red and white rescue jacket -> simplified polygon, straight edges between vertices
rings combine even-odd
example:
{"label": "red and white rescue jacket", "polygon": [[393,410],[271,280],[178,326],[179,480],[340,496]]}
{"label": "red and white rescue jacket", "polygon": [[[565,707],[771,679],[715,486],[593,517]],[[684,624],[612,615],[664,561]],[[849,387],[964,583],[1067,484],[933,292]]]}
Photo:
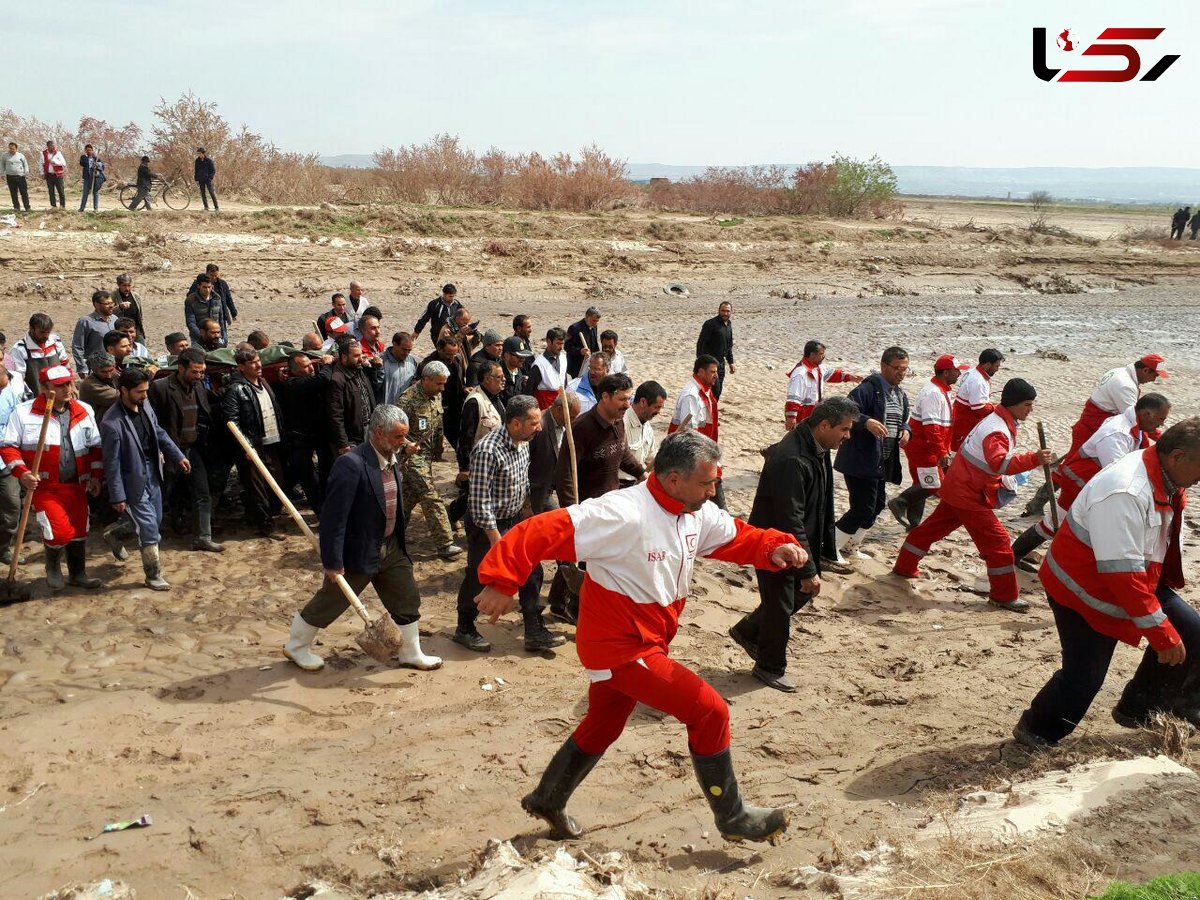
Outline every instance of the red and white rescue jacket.
{"label": "red and white rescue jacket", "polygon": [[702,385],[693,377],[679,392],[674,412],[667,434],[674,433],[690,415],[689,427],[716,441],[718,440],[718,402],[711,389]]}
{"label": "red and white rescue jacket", "polygon": [[[19,478],[31,469],[39,440],[46,402],[44,394],[20,404],[10,416],[0,449],[0,456],[15,477]],[[74,451],[77,475],[81,484],[86,484],[90,478],[103,479],[100,432],[90,406],[71,399],[68,438]],[[48,425],[46,444],[41,461],[39,476],[42,481],[54,484],[59,483],[59,462],[62,437],[57,414]]]}
{"label": "red and white rescue jacket", "polygon": [[[11,347],[9,354],[12,364],[11,375],[19,381],[23,381],[36,393],[37,372],[46,367],[48,362],[56,358],[65,365],[73,366],[73,360],[58,334],[51,333],[44,345],[39,345],[28,333]],[[35,370],[30,377],[26,372],[31,364]]]}
{"label": "red and white rescue jacket", "polygon": [[840,383],[853,379],[853,374],[839,368],[828,370],[824,364],[813,366],[803,359],[788,373],[787,399],[785,405],[785,419],[790,429],[797,423],[810,417],[813,410],[823,399],[823,386],[825,382]]}
{"label": "red and white rescue jacket", "polygon": [[974,427],[996,409],[990,400],[990,377],[977,367],[965,373],[958,386],[952,411],[953,423],[951,449],[957,451]]}
{"label": "red and white rescue jacket", "polygon": [[581,590],[575,649],[593,681],[606,680],[613,669],[651,654],[667,652],[689,593],[695,558],[707,557],[777,572],[769,557],[781,545],[797,542],[792,535],[771,529],[759,529],[735,519],[709,501],[696,512],[685,512],[682,505],[665,494],[654,475],[646,482],[565,508],[540,514],[516,525],[490,550],[478,568],[480,582],[513,596],[539,562],[552,559],[587,562],[586,576]]}
{"label": "red and white rescue jacket", "polygon": [[1069,453],[1077,451],[1099,428],[1110,417],[1118,414],[1135,405],[1141,394],[1134,363],[1109,371],[1101,378],[1084,407],[1078,420],[1072,428],[1072,442]]}
{"label": "red and white rescue jacket", "polygon": [[980,507],[995,509],[1002,476],[1013,475],[1032,470],[1039,465],[1037,454],[1033,452],[1015,453],[1017,422],[1005,407],[998,407],[973,429],[954,458],[944,480],[941,495],[943,501],[957,507]]}
{"label": "red and white rescue jacket", "polygon": [[561,390],[566,385],[567,371],[567,361],[565,352],[559,352],[557,364],[552,363],[544,354],[539,354],[534,360],[532,367],[539,379],[535,389],[535,396],[539,404],[539,408],[544,410],[553,405]]}
{"label": "red and white rescue jacket", "polygon": [[1186,491],[1176,490],[1168,497],[1157,450],[1153,447],[1129,454],[1095,476],[1079,494],[1054,539],[1038,573],[1052,600],[1080,613],[1097,632],[1136,646],[1144,636],[1155,650],[1165,650],[1180,643],[1180,637],[1162,610],[1155,594],[1160,582],[1177,591],[1184,585],[1180,548],[1182,514],[1186,504]]}
{"label": "red and white rescue jacket", "polygon": [[1060,465],[1054,475],[1054,484],[1059,487],[1058,504],[1062,509],[1069,509],[1085,485],[1103,469],[1137,449],[1145,449],[1154,443],[1151,437],[1138,426],[1135,409],[1131,407],[1123,413],[1109,418],[1076,452],[1069,455]]}
{"label": "red and white rescue jacket", "polygon": [[939,460],[950,453],[952,413],[948,385],[935,377],[922,387],[912,408],[909,421],[911,437],[904,448],[913,474],[914,483],[926,486],[915,470],[921,468],[933,468],[938,466]]}

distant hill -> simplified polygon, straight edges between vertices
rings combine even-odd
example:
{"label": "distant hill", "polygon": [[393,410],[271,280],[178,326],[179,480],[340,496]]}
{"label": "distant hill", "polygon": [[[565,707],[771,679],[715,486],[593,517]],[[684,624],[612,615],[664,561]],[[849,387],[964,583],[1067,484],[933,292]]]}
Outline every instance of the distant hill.
{"label": "distant hill", "polygon": [[[901,194],[959,197],[982,197],[1022,199],[1034,191],[1047,191],[1056,199],[1115,203],[1156,204],[1169,206],[1200,205],[1200,169],[1135,167],[1105,168],[1043,167],[1013,168],[991,168],[916,166],[893,166]],[[641,182],[660,177],[678,181],[701,174],[706,167],[648,163],[627,163],[630,181]],[[369,154],[346,154],[321,158],[324,164],[337,167],[372,168],[374,158]]]}

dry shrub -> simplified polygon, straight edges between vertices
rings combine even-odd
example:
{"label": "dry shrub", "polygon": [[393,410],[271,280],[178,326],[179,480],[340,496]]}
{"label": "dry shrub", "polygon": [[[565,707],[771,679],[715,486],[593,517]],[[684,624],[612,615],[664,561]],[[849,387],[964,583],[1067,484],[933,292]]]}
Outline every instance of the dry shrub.
{"label": "dry shrub", "polygon": [[486,255],[500,257],[507,257],[513,255],[507,246],[500,242],[494,240],[487,243],[484,247],[483,251]]}
{"label": "dry shrub", "polygon": [[632,198],[633,188],[626,179],[625,162],[610,157],[596,146],[585,147],[577,157],[563,152],[547,158],[537,153],[510,155],[493,147],[481,156],[462,144],[457,136],[441,133],[425,143],[379,150],[373,157],[382,183],[392,199],[417,203],[433,202],[444,205],[504,205],[532,209],[596,210],[613,207]]}
{"label": "dry shrub", "polygon": [[1163,236],[1161,227],[1153,226],[1143,226],[1139,227],[1130,227],[1121,232],[1118,239],[1125,243],[1129,243],[1151,241],[1168,241],[1169,238]]}

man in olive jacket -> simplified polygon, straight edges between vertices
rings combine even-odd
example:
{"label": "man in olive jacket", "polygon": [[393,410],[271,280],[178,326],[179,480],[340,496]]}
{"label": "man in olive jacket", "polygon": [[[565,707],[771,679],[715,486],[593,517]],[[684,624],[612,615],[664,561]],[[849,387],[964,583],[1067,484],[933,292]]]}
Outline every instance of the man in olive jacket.
{"label": "man in olive jacket", "polygon": [[859,415],[859,408],[849,399],[834,396],[817,405],[810,417],[765,451],[766,459],[748,523],[761,528],[774,528],[794,536],[808,552],[808,562],[800,568],[781,571],[756,570],[761,599],[758,608],[731,628],[729,635],[756,661],[752,676],[768,686],[784,692],[794,692],[797,686],[784,676],[791,617],[821,591],[821,560],[833,519],[833,483],[830,454],[847,439]]}

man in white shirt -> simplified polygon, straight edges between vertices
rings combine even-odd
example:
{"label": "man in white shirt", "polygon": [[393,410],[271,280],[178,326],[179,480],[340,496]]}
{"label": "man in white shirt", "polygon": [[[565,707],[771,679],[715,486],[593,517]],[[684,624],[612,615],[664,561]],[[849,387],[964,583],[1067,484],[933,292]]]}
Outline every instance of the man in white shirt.
{"label": "man in white shirt", "polygon": [[617,348],[618,334],[614,330],[608,329],[600,334],[601,351],[609,358],[608,374],[628,374],[626,362],[622,352]]}
{"label": "man in white shirt", "polygon": [[10,193],[14,210],[20,210],[19,200],[23,203],[25,212],[30,210],[27,179],[29,171],[28,161],[18,148],[17,142],[9,142],[7,153],[0,157],[0,170],[5,176]]}
{"label": "man in white shirt", "polygon": [[[648,471],[652,468],[658,442],[651,422],[663,409],[667,396],[665,389],[656,381],[646,381],[639,385],[635,393],[633,402],[624,415],[624,423],[627,446],[632,454]],[[621,470],[619,476],[622,486],[637,484],[637,479]]]}

